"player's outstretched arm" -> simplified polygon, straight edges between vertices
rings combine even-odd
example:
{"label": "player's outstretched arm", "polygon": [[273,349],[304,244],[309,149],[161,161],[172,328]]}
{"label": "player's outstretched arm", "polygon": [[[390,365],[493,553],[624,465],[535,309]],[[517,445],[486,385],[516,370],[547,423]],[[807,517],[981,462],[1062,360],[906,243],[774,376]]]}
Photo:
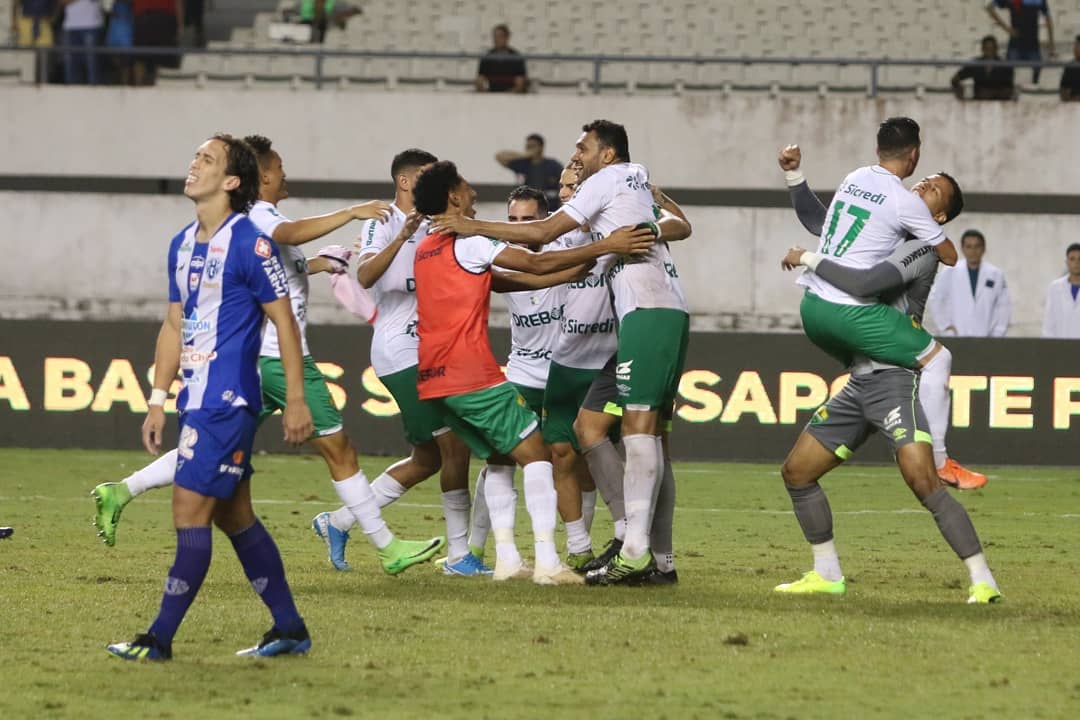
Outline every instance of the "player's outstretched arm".
{"label": "player's outstretched arm", "polygon": [[561,209],[541,220],[522,222],[504,222],[482,221],[455,214],[442,214],[432,218],[432,233],[454,233],[461,236],[481,235],[499,239],[509,243],[529,245],[538,244],[546,244],[579,227],[579,223]]}
{"label": "player's outstretched arm", "polygon": [[[646,254],[656,241],[652,228],[628,226],[617,230],[604,239],[578,248],[540,253],[536,253],[513,246],[507,246],[493,259],[493,264],[505,269],[540,275],[544,275],[573,267],[584,263],[588,263],[604,255],[611,254],[636,256]],[[511,227],[528,223],[504,223]]]}
{"label": "player's outstretched arm", "polygon": [[811,190],[800,169],[801,165],[801,148],[797,145],[789,145],[779,151],[778,162],[785,175],[785,181],[789,189],[792,205],[800,221],[810,234],[816,237],[820,235],[826,219],[827,209],[816,195]]}
{"label": "player's outstretched arm", "polygon": [[782,262],[782,267],[787,271],[801,266],[808,268],[839,289],[859,297],[874,297],[903,286],[904,282],[902,274],[894,265],[887,261],[883,261],[868,269],[860,269],[845,267],[820,254],[796,247],[789,250]]}
{"label": "player's outstretched arm", "polygon": [[363,288],[370,289],[382,277],[393,262],[401,248],[416,232],[423,219],[422,215],[414,211],[407,216],[405,224],[397,236],[385,247],[376,253],[367,253],[361,256],[357,273],[357,279]]}
{"label": "player's outstretched arm", "polygon": [[153,455],[159,454],[161,448],[165,421],[163,405],[168,395],[168,391],[180,368],[181,344],[181,326],[183,313],[181,303],[172,301],[168,307],[166,317],[159,331],[155,349],[155,371],[147,416],[142,427],[142,438],[144,447]]}
{"label": "player's outstretched arm", "polygon": [[282,245],[300,245],[327,235],[354,220],[364,220],[375,219],[384,221],[390,216],[390,205],[384,201],[376,200],[347,207],[328,214],[282,223],[274,229],[273,240]]}
{"label": "player's outstretched arm", "polygon": [[287,442],[298,444],[308,440],[313,430],[313,423],[310,411],[306,403],[304,388],[302,348],[298,326],[288,297],[281,297],[271,302],[262,304],[264,312],[277,329],[281,359],[286,381],[286,406],[283,413],[284,438]]}
{"label": "player's outstretched arm", "polygon": [[594,263],[590,262],[553,273],[542,275],[520,272],[506,272],[492,270],[492,281],[491,288],[493,292],[502,293],[524,291],[548,288],[567,283],[583,280],[588,274]]}

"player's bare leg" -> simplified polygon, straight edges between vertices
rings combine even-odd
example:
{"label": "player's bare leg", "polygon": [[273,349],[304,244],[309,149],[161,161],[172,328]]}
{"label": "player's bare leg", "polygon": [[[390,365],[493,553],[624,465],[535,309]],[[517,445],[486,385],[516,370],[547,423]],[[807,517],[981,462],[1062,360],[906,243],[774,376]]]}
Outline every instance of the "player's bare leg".
{"label": "player's bare leg", "polygon": [[584,516],[582,489],[582,477],[588,475],[584,460],[575,450],[571,443],[552,443],[551,448],[555,487],[558,499],[558,511],[566,527],[567,535],[567,564],[573,569],[579,571],[588,562],[594,558],[590,536]]}

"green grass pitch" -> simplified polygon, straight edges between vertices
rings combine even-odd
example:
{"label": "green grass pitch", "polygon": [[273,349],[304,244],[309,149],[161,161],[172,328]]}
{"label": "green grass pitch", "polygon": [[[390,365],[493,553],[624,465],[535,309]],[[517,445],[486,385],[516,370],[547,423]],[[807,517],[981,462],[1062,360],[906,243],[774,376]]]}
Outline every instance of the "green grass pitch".
{"label": "green grass pitch", "polygon": [[[987,490],[959,495],[975,521],[1006,599],[1000,606],[966,606],[967,574],[892,467],[844,467],[826,480],[849,589],[844,598],[776,596],[771,589],[810,568],[810,554],[793,517],[775,465],[678,464],[677,561],[682,584],[674,588],[559,588],[444,577],[425,565],[394,578],[382,575],[362,534],[355,531],[350,547],[351,573],[334,572],[309,524],[314,513],[337,506],[321,460],[307,456],[259,456],[254,489],[258,512],[279,543],[296,598],[314,638],[308,657],[255,660],[233,657],[234,651],[257,641],[270,624],[268,613],[250,589],[225,537],[215,533],[215,557],[206,584],[176,638],[172,663],[138,665],[108,658],[105,643],[129,639],[152,621],[174,550],[167,491],[153,491],[127,506],[115,548],[105,548],[93,533],[91,487],[122,478],[147,460],[134,452],[0,450],[0,525],[15,525],[16,535],[0,545],[0,718],[577,718],[1076,718],[1080,711],[1080,469],[991,468]],[[428,481],[384,513],[392,528],[403,537],[420,538],[443,533],[437,483]],[[610,533],[609,517],[601,506],[592,535],[601,547]],[[530,548],[523,502],[518,515],[519,545]],[[374,478],[387,459],[365,458],[362,466]]]}

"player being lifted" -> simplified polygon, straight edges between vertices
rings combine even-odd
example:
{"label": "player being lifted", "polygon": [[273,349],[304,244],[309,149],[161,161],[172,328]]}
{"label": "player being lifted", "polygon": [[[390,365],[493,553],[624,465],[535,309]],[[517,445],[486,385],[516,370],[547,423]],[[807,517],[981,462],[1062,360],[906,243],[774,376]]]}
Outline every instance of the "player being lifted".
{"label": "player being lifted", "polygon": [[205,579],[211,560],[212,522],[229,537],[251,585],[272,613],[273,626],[258,645],[237,654],[269,656],[307,652],[312,642],[294,603],[276,544],[254,513],[250,499],[251,455],[261,402],[257,363],[260,331],[266,316],[277,327],[285,386],[284,433],[288,442],[301,442],[311,434],[314,422],[305,401],[303,362],[299,329],[289,306],[287,282],[276,245],[245,216],[259,195],[259,173],[256,158],[246,143],[227,135],[216,135],[197,148],[183,191],[195,203],[196,219],[172,239],[168,253],[169,305],[156,343],[154,387],[142,433],[145,448],[155,454],[160,451],[165,422],[163,404],[177,371],[183,372],[183,386],[176,401],[181,414],[172,511],[177,537],[176,557],[167,578],[159,613],[147,632],[129,642],[110,644],[107,651],[126,660],[170,660],[173,638]]}
{"label": "player being lifted", "polygon": [[[572,270],[572,276],[584,274],[584,264],[609,253],[643,255],[653,246],[651,230],[634,230],[632,226],[582,248],[535,253],[477,235],[435,230],[418,246],[415,265],[420,339],[418,385],[420,399],[437,401],[452,428],[481,458],[509,459],[523,467],[526,505],[532,520],[537,560],[532,580],[542,584],[582,583],[581,577],[561,564],[554,543],[556,500],[548,451],[538,431],[539,421],[501,371],[490,350],[487,330],[493,265],[534,276]],[[439,215],[443,222],[473,217],[476,194],[451,162],[439,162],[427,169],[418,180],[414,193],[417,210],[429,216]],[[486,480],[485,495],[496,540],[496,580],[516,576],[523,572],[523,563],[501,520],[512,508],[514,488],[494,485],[491,474]],[[497,223],[500,228],[533,225],[537,223]],[[567,276],[549,282],[567,282]]]}
{"label": "player being lifted", "polygon": [[[449,430],[439,411],[430,404],[419,401],[417,394],[417,306],[413,268],[417,244],[428,234],[428,221],[414,209],[413,189],[421,171],[438,160],[432,153],[413,148],[398,153],[392,160],[390,169],[396,196],[390,207],[390,216],[384,223],[373,219],[363,226],[359,242],[358,280],[363,287],[373,289],[377,309],[371,346],[371,363],[376,374],[398,404],[406,439],[413,448],[410,456],[390,466],[371,483],[380,508],[393,503],[410,488],[439,472],[448,539],[448,562],[443,563],[443,572],[449,575],[477,576],[490,575],[492,570],[467,551],[466,537],[470,508],[468,489],[469,449]],[[356,522],[345,507],[333,512],[319,514],[312,522],[317,532],[327,543],[332,563],[341,570],[347,568],[344,552],[349,530]]]}
{"label": "player being lifted", "polygon": [[544,220],[525,223],[480,222],[460,215],[444,215],[433,219],[434,232],[450,231],[465,235],[482,234],[521,244],[545,244],[583,225],[604,237],[621,227],[648,223],[656,232],[658,242],[641,258],[608,258],[605,263],[620,324],[617,373],[619,402],[623,409],[622,434],[627,457],[624,483],[627,523],[625,544],[607,565],[586,576],[591,584],[608,584],[637,580],[650,574],[655,566],[649,544],[649,531],[664,464],[661,440],[661,411],[672,404],[685,357],[689,331],[688,309],[671,255],[655,222],[657,217],[645,167],[631,163],[625,127],[606,120],[598,120],[584,126],[572,161],[581,166],[581,185],[569,203]]}
{"label": "player being lifted", "polygon": [[[309,288],[307,275],[316,272],[343,272],[347,267],[348,255],[331,249],[308,261],[298,246],[322,236],[355,219],[383,219],[390,207],[379,200],[347,208],[325,215],[290,222],[279,213],[276,206],[289,195],[281,157],[272,147],[270,140],[259,135],[244,138],[255,153],[259,171],[258,198],[248,216],[260,231],[280,243],[291,306],[298,323],[303,354],[305,395],[316,426],[309,442],[325,459],[336,489],[351,516],[361,524],[376,550],[384,570],[391,574],[400,573],[412,565],[430,559],[444,545],[441,538],[420,542],[396,539],[383,520],[364,473],[358,466],[355,450],[343,428],[341,416],[331,398],[324,379],[308,349],[306,337],[306,317]],[[146,490],[171,484],[177,469],[177,451],[173,450],[121,482],[100,484],[92,492],[97,505],[95,522],[106,544],[112,546],[123,507],[134,497]],[[284,378],[276,327],[268,324],[263,335],[259,358],[263,409],[258,422],[285,406]],[[206,281],[215,284],[221,271],[222,259],[212,256],[206,260]]]}
{"label": "player being lifted", "polygon": [[[887,300],[901,291],[906,298],[907,308],[903,311],[921,321],[930,288],[935,278],[938,263],[936,254],[916,239],[904,243],[888,258],[872,268],[860,269],[847,268],[828,258],[817,259],[799,254],[800,248],[794,248],[788,258],[792,265],[804,265],[808,262],[815,263],[820,276],[845,291],[860,297],[883,297]],[[986,486],[987,476],[969,470],[948,455],[946,445],[950,406],[949,383],[952,361],[951,353],[943,346],[939,352],[939,359],[922,368],[920,384],[920,399],[933,441],[933,451],[938,474],[946,483],[959,489],[976,489]],[[827,217],[827,209],[810,189],[800,169],[802,156],[799,146],[793,145],[781,150],[778,161],[785,174],[793,205],[804,227],[815,237],[820,237]],[[946,177],[940,175],[925,178],[913,187],[912,192],[932,202],[941,192],[928,192]]]}
{"label": "player being lifted", "polygon": [[[918,402],[919,372],[911,369],[940,353],[940,346],[907,315],[874,299],[850,295],[810,270],[798,282],[808,288],[802,304],[803,327],[813,342],[854,369],[847,387],[816,412],[785,461],[781,473],[801,527],[814,553],[814,569],[795,582],[779,585],[776,591],[788,593],[844,593],[846,586],[833,539],[831,509],[818,480],[850,456],[876,428],[892,444],[902,476],[920,501],[932,514],[944,538],[967,566],[970,576],[969,603],[990,603],[1001,599],[972,523],[963,507],[947,491],[936,471],[925,417]],[[955,251],[938,225],[959,215],[963,198],[955,181],[943,173],[929,178],[912,194],[899,181],[913,173],[919,158],[918,124],[907,118],[893,118],[881,124],[878,135],[879,164],[849,173],[834,196],[817,254],[809,259],[812,266],[830,254],[830,261],[847,268],[870,269],[889,256],[907,235],[926,246],[944,248],[942,255],[955,261]],[[845,212],[853,218],[846,233],[838,239],[838,216]]]}

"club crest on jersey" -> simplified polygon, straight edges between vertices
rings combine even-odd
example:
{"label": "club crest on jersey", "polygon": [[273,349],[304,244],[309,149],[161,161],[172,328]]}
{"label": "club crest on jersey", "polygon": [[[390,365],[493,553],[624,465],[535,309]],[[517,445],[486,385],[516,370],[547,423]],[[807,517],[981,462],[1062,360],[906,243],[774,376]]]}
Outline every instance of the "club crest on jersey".
{"label": "club crest on jersey", "polygon": [[189,291],[194,292],[197,288],[199,284],[200,280],[200,274],[195,272],[191,272],[189,276]]}
{"label": "club crest on jersey", "polygon": [[190,263],[192,270],[201,270],[205,263],[205,258],[201,256],[192,257]]}
{"label": "club crest on jersey", "polygon": [[263,237],[259,237],[254,247],[255,254],[264,258],[269,258],[272,254],[272,247],[270,241]]}
{"label": "club crest on jersey", "polygon": [[215,258],[211,258],[206,267],[206,272],[208,279],[212,280],[217,277],[221,270],[222,264],[221,260]]}

